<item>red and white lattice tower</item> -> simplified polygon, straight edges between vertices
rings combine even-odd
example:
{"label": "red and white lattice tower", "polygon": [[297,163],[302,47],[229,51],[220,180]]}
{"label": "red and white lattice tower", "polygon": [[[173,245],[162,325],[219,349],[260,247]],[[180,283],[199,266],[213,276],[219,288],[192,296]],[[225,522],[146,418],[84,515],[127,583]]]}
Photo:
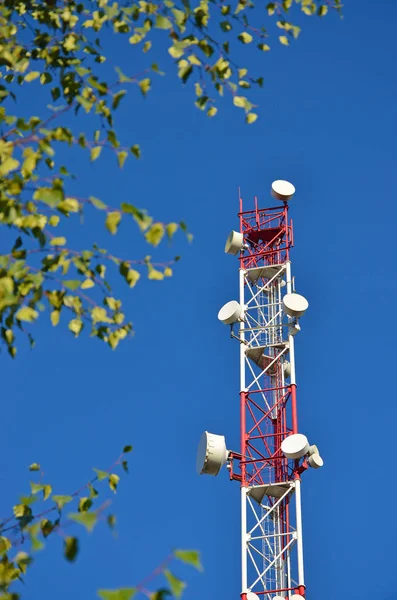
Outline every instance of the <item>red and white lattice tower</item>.
{"label": "red and white lattice tower", "polygon": [[199,446],[197,465],[199,472],[216,475],[223,464],[227,463],[231,479],[239,481],[241,486],[241,530],[242,600],[300,600],[306,597],[305,590],[301,506],[301,474],[310,466],[316,468],[323,464],[316,446],[310,445],[306,437],[298,431],[295,355],[295,335],[300,331],[299,320],[309,305],[304,297],[296,293],[290,259],[290,250],[293,245],[293,228],[288,216],[288,201],[294,194],[295,188],[285,180],[272,183],[272,195],[284,203],[276,207],[259,209],[255,200],[255,210],[243,211],[243,202],[240,198],[240,232],[231,232],[224,251],[239,256],[239,301],[228,302],[219,312],[218,319],[231,326],[231,336],[240,342],[240,423],[241,445],[239,452],[227,450],[224,436],[204,433]]}

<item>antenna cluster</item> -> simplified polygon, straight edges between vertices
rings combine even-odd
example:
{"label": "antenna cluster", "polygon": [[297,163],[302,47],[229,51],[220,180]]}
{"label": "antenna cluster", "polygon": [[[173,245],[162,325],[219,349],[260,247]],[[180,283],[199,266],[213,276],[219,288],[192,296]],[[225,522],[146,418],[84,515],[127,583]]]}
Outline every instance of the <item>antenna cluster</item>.
{"label": "antenna cluster", "polygon": [[316,469],[324,465],[316,445],[309,443],[307,436],[298,430],[294,337],[301,331],[300,321],[310,305],[304,296],[296,292],[289,254],[293,244],[292,222],[288,221],[288,203],[295,195],[295,187],[287,181],[277,180],[272,183],[270,194],[283,205],[266,209],[259,209],[255,198],[255,210],[245,211],[240,198],[240,231],[232,231],[226,240],[225,253],[239,257],[239,300],[228,301],[218,312],[218,319],[230,328],[230,337],[240,343],[240,384],[239,399],[241,440],[239,451],[227,449],[225,436],[204,431],[200,442],[197,455],[197,472],[217,476],[224,464],[229,472],[230,479],[238,481],[241,487],[241,528],[242,600],[304,600],[306,592],[304,577],[301,506],[301,475],[309,467]]}

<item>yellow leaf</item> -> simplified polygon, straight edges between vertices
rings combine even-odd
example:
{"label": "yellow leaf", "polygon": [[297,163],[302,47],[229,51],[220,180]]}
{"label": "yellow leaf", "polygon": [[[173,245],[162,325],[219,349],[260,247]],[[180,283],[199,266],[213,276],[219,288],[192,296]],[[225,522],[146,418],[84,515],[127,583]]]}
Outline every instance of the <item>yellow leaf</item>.
{"label": "yellow leaf", "polygon": [[90,158],[92,162],[96,160],[100,155],[102,150],[102,146],[97,146],[93,148],[92,147],[90,154]]}
{"label": "yellow leaf", "polygon": [[233,104],[237,107],[245,108],[246,104],[246,97],[234,96],[233,100]]}
{"label": "yellow leaf", "polygon": [[60,217],[57,215],[52,215],[49,219],[48,224],[51,226],[56,227],[58,224],[60,220]]}
{"label": "yellow leaf", "polygon": [[161,272],[157,270],[152,267],[152,268],[149,269],[148,278],[148,279],[153,280],[161,280],[164,278],[164,274]]}
{"label": "yellow leaf", "polygon": [[50,245],[53,246],[63,246],[65,245],[67,241],[65,237],[55,237],[50,241]]}
{"label": "yellow leaf", "polygon": [[80,285],[81,289],[88,289],[94,287],[95,284],[93,280],[91,279],[87,279]]}
{"label": "yellow leaf", "polygon": [[165,232],[165,226],[161,223],[154,223],[147,231],[145,234],[145,237],[148,242],[155,247],[157,247],[161,241],[163,237]]}
{"label": "yellow leaf", "polygon": [[40,72],[38,71],[31,71],[24,77],[24,81],[29,82],[30,82],[36,79],[40,76]]}
{"label": "yellow leaf", "polygon": [[118,226],[121,220],[121,213],[118,211],[112,211],[107,214],[105,225],[110,233],[115,234],[117,233]]}
{"label": "yellow leaf", "polygon": [[279,40],[281,44],[288,46],[289,45],[289,41],[287,36],[279,36]]}
{"label": "yellow leaf", "polygon": [[164,276],[167,277],[171,277],[173,273],[172,269],[170,267],[166,267],[164,271]]}
{"label": "yellow leaf", "polygon": [[176,46],[171,46],[168,50],[168,52],[172,57],[176,59],[181,57],[184,54],[184,50],[179,48],[174,47]]}
{"label": "yellow leaf", "polygon": [[253,38],[254,37],[250,34],[246,32],[242,32],[238,37],[238,38],[242,43],[247,44],[252,42]]}
{"label": "yellow leaf", "polygon": [[7,175],[10,172],[17,169],[19,166],[19,161],[11,157],[9,157],[5,159],[0,166],[0,175],[3,176]]}
{"label": "yellow leaf", "polygon": [[50,316],[52,325],[55,326],[59,323],[60,317],[60,311],[58,310],[54,310],[51,314]]}
{"label": "yellow leaf", "polygon": [[254,113],[249,113],[246,118],[246,122],[249,124],[251,124],[255,122],[258,118],[258,115]]}

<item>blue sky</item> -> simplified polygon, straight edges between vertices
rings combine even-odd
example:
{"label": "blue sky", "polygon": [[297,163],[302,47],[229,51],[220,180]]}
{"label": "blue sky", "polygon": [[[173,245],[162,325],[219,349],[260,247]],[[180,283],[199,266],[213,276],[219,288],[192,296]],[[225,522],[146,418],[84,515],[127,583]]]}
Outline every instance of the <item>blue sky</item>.
{"label": "blue sky", "polygon": [[[333,15],[321,20],[301,18],[302,38],[290,47],[275,47],[269,54],[247,54],[255,72],[264,76],[264,89],[254,93],[260,117],[255,126],[244,125],[242,112],[223,101],[216,119],[208,119],[193,106],[193,91],[181,88],[167,59],[156,58],[169,74],[158,79],[146,100],[133,93],[122,104],[119,116],[125,142],[142,144],[143,160],[129,162],[121,173],[115,169],[113,157],[104,157],[91,166],[70,155],[81,195],[93,194],[116,206],[124,200],[148,208],[159,220],[186,220],[195,237],[191,245],[178,235],[172,248],[160,247],[151,253],[157,259],[182,254],[173,278],[162,283],[145,281],[134,290],[116,286],[136,327],[136,337],[114,352],[85,336],[76,342],[64,327],[55,329],[42,317],[36,332],[38,343],[33,353],[21,347],[16,362],[2,354],[2,451],[0,460],[1,512],[6,516],[20,494],[28,492],[28,464],[38,460],[57,493],[70,493],[89,479],[92,467],[108,468],[124,444],[133,443],[130,475],[122,480],[113,508],[118,518],[118,539],[114,539],[103,525],[90,536],[82,534],[81,554],[75,566],[63,562],[61,540],[55,536],[38,556],[22,591],[24,600],[94,598],[97,587],[132,586],[150,572],[175,547],[201,549],[204,574],[177,567],[176,572],[188,580],[185,600],[240,597],[239,488],[223,472],[218,478],[200,477],[195,472],[196,446],[203,430],[226,434],[229,447],[238,448],[238,350],[216,318],[220,305],[237,296],[237,260],[223,254],[225,236],[237,226],[237,189],[240,185],[246,208],[258,194],[261,206],[271,205],[270,182],[281,177],[292,181],[298,190],[291,204],[296,240],[291,260],[298,290],[311,302],[297,340],[297,371],[300,429],[320,446],[325,468],[305,474],[303,485],[303,512],[307,599],[395,599],[392,508],[385,514],[394,492],[391,462],[393,455],[393,422],[397,413],[391,386],[395,359],[392,326],[395,312],[396,272],[394,177],[396,165],[396,48],[390,28],[397,17],[397,5],[392,1],[346,3],[344,21]],[[123,226],[117,239],[108,235],[98,217],[92,216],[73,238],[76,245],[99,241],[117,254],[134,259],[145,253],[133,227]],[[114,45],[114,61],[130,73],[134,54],[119,56]],[[31,101],[38,109],[40,98]]]}

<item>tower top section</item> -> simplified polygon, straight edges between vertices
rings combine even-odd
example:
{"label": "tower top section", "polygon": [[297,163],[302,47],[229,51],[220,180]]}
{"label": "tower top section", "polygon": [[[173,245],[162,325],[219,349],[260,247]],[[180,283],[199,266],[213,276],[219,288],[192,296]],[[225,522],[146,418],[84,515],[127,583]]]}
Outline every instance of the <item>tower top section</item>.
{"label": "tower top section", "polygon": [[271,265],[282,264],[289,259],[289,251],[293,244],[293,234],[292,221],[288,219],[288,201],[294,196],[295,188],[292,183],[282,180],[272,182],[271,193],[274,198],[283,202],[282,206],[259,209],[257,198],[255,198],[255,209],[250,211],[243,211],[243,201],[240,196],[240,211],[238,215],[240,222],[240,232],[231,232],[228,238],[225,249],[226,252],[235,255],[240,254],[241,268],[249,269],[265,265]]}

